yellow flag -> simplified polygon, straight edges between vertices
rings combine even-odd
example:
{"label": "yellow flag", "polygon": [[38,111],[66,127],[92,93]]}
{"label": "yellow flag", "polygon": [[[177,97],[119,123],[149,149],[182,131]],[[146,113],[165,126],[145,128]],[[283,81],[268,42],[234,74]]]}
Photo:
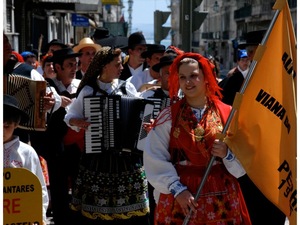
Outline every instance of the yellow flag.
{"label": "yellow flag", "polygon": [[224,140],[233,151],[242,164],[250,178],[268,199],[272,202],[288,216],[291,224],[296,224],[297,197],[296,174],[296,92],[296,41],[289,8],[286,0],[277,0],[273,8],[279,10],[278,16],[264,44],[259,46],[255,55],[254,59],[257,63],[247,86],[246,87],[240,103],[229,126],[227,136]]}

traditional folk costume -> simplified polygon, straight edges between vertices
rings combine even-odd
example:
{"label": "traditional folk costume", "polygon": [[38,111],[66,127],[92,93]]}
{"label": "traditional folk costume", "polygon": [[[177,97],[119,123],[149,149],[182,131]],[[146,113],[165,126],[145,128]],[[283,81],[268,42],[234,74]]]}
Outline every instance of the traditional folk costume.
{"label": "traditional folk costume", "polygon": [[[147,194],[147,183],[142,160],[142,154],[134,153],[122,153],[110,151],[104,151],[101,153],[83,154],[80,164],[80,168],[74,191],[72,197],[72,201],[71,206],[73,210],[80,211],[83,216],[101,224],[105,224],[110,221],[114,224],[126,224],[131,225],[137,217],[141,218],[141,224],[147,224],[149,211],[149,204]],[[124,88],[127,96],[139,96],[135,89],[131,83],[116,79],[111,83],[103,83],[97,79],[97,85],[101,92],[92,87],[87,85],[83,87],[78,96],[71,106],[65,118],[66,123],[69,124],[69,118],[84,118],[83,99],[87,96],[103,95],[105,92],[109,95],[124,95]],[[75,130],[78,130],[78,127],[68,125]]]}
{"label": "traditional folk costume", "polygon": [[[147,138],[146,148],[144,152],[144,162],[147,178],[154,187],[156,192],[157,200],[157,205],[155,219],[155,225],[171,224],[174,225],[181,225],[185,217],[181,207],[175,199],[178,194],[187,189],[194,195],[195,195],[205,172],[207,166],[212,156],[210,151],[216,137],[216,133],[221,133],[230,111],[230,107],[216,100],[216,105],[209,101],[204,109],[191,108],[184,98],[170,107],[163,110],[160,114]],[[198,201],[197,213],[193,215],[188,224],[198,225],[211,224],[211,225],[228,224],[251,224],[241,191],[238,183],[235,177],[231,175],[225,167],[223,163],[231,163],[232,168],[236,167],[235,170],[239,170],[239,165],[233,157],[227,159],[220,159],[216,160],[209,174]]]}
{"label": "traditional folk costume", "polygon": [[37,154],[33,148],[29,145],[20,141],[18,136],[14,136],[12,140],[3,144],[3,168],[23,168],[27,169],[37,176],[41,184],[42,191],[43,213],[43,220],[46,221],[46,212],[48,207],[49,199],[47,189],[44,178],[42,169],[39,158]]}

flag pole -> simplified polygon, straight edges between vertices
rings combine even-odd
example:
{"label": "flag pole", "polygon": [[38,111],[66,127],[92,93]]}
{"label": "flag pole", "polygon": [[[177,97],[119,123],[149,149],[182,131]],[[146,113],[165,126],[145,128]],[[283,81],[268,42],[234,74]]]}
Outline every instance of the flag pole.
{"label": "flag pole", "polygon": [[[216,157],[212,156],[210,160],[200,184],[194,197],[195,201],[197,201],[200,196],[200,194],[207,179],[209,173],[212,167]],[[255,68],[257,64],[257,60],[256,62],[255,57],[254,55],[254,59],[251,63],[248,74],[247,75],[242,87],[241,88],[239,94],[244,94],[246,88],[251,78]],[[281,10],[276,10],[269,27],[264,36],[262,40],[261,45],[265,44],[272,30]],[[226,123],[222,131],[221,137],[222,136],[224,137],[226,133],[233,118],[236,108],[233,107],[230,113]],[[188,225],[190,219],[192,214],[192,210],[190,209],[188,214],[185,218],[182,225]],[[276,1],[281,1],[279,0],[278,0]]]}

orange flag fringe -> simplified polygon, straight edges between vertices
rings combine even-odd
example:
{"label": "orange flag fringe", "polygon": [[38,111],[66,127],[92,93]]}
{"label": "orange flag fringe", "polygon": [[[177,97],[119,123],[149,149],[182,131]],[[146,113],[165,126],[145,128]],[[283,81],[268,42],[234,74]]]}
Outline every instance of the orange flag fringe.
{"label": "orange flag fringe", "polygon": [[225,140],[224,140],[232,150],[240,161],[251,179],[267,198],[271,201],[289,217],[290,225],[296,224],[297,197],[296,174],[296,83],[296,40],[288,4],[286,0],[277,0],[273,8],[280,11],[268,38],[263,45],[260,45],[254,58],[257,62],[249,82],[245,90],[240,103],[229,126]]}

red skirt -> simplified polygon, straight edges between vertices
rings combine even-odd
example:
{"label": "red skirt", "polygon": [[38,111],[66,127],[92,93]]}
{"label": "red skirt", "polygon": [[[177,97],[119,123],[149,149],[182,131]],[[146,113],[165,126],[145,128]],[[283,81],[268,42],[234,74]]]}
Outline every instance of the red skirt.
{"label": "red skirt", "polygon": [[[213,166],[199,197],[198,201],[197,213],[193,214],[189,221],[189,225],[233,225],[251,225],[250,218],[242,194],[240,187],[236,178],[231,175],[226,169],[222,163],[217,165]],[[185,218],[185,216],[180,206],[172,194],[160,194],[159,202],[156,208],[155,217],[155,225],[182,225]],[[181,179],[181,183],[187,186],[189,191],[194,195],[195,195],[205,172],[205,168],[196,166],[177,166],[177,172]]]}

